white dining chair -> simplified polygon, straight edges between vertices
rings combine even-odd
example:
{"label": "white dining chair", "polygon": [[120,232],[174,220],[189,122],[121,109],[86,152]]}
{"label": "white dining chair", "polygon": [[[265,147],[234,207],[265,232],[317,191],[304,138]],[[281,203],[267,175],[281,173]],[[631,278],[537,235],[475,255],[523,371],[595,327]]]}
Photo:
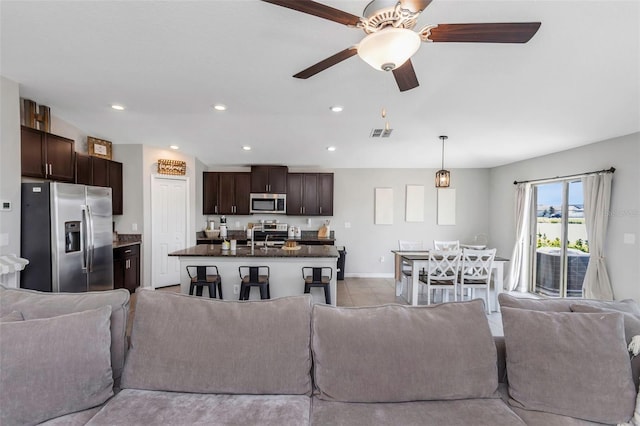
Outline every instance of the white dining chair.
{"label": "white dining chair", "polygon": [[427,304],[431,304],[432,297],[432,290],[443,290],[443,302],[448,300],[448,292],[452,290],[455,302],[457,299],[457,291],[458,276],[462,252],[459,250],[429,250],[429,261],[427,270],[424,275],[420,275],[420,283],[426,285],[427,299]]}
{"label": "white dining chair", "polygon": [[460,274],[460,289],[461,299],[464,300],[468,288],[471,292],[471,298],[475,297],[475,289],[484,289],[485,306],[488,314],[491,312],[490,299],[490,282],[493,262],[495,258],[496,249],[477,250],[464,248],[462,252],[462,266]]}
{"label": "white dining chair", "polygon": [[[404,281],[412,279],[412,270],[411,265],[403,261],[401,266],[402,278],[399,282],[396,283],[396,297],[402,296],[404,289]],[[425,249],[423,241],[398,240],[399,251],[420,251]]]}
{"label": "white dining chair", "polygon": [[460,244],[459,240],[452,240],[448,241],[434,240],[433,245],[435,250],[440,250],[444,251],[451,250],[460,250]]}

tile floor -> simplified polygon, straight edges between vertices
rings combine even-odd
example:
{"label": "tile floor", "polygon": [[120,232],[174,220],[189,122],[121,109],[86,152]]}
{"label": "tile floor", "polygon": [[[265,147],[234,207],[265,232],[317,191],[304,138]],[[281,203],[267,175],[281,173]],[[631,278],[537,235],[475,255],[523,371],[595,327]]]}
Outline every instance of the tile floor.
{"label": "tile floor", "polygon": [[[392,303],[407,304],[406,299],[395,296],[395,282],[393,278],[345,278],[347,279],[338,281],[337,288],[337,305],[347,307],[370,306]],[[503,335],[501,314],[493,312],[488,317],[490,327],[494,335]],[[128,335],[130,335],[130,329],[135,311],[135,294],[132,294],[130,306],[130,320],[128,326]],[[158,290],[165,291],[180,292],[180,285],[164,287]]]}

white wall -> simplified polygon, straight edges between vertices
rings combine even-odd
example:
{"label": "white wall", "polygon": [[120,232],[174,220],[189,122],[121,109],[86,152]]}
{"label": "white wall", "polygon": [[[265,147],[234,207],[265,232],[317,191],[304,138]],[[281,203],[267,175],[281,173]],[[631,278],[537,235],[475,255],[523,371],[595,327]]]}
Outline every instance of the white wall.
{"label": "white wall", "polygon": [[[398,248],[398,240],[423,240],[429,249],[434,239],[444,240],[457,239],[463,242],[471,242],[476,234],[488,234],[489,171],[485,169],[453,169],[451,187],[456,189],[456,225],[444,226],[436,224],[437,193],[434,183],[435,169],[335,169],[334,174],[334,215],[331,219],[332,228],[336,235],[336,244],[347,249],[345,276],[393,276],[394,267],[393,256],[390,251]],[[393,225],[374,225],[374,191],[375,187],[387,187],[393,189]],[[406,186],[407,184],[424,185],[425,191],[424,222],[405,222]]]}
{"label": "white wall", "polygon": [[20,193],[21,187],[20,127],[19,84],[0,76],[0,200],[10,201],[12,205],[11,211],[0,211],[0,255],[11,254],[20,254],[20,236],[21,198]]}
{"label": "white wall", "polygon": [[[632,298],[640,302],[640,221],[640,132],[553,154],[494,168],[490,173],[490,204],[492,213],[489,220],[489,229],[498,251],[510,255],[515,237],[515,227],[513,210],[514,202],[514,180],[533,180],[565,175],[576,174],[615,167],[612,188],[611,210],[606,245],[606,261],[613,288],[615,299]],[[636,244],[627,244],[623,242],[624,234],[634,234]]]}

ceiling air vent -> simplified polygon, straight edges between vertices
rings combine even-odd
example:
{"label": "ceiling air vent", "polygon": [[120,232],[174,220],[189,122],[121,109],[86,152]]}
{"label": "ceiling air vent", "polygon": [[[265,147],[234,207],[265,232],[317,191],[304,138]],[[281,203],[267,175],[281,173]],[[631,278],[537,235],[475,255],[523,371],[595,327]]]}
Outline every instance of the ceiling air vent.
{"label": "ceiling air vent", "polygon": [[370,137],[373,138],[386,138],[390,137],[391,133],[392,133],[393,129],[382,128],[378,128],[378,129],[374,128],[371,132]]}

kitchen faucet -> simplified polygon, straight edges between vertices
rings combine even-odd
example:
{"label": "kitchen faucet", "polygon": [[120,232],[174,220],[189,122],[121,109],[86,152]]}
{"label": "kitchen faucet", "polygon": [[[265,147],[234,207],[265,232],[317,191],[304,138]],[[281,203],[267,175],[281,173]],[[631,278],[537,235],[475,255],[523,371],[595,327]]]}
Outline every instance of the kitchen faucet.
{"label": "kitchen faucet", "polygon": [[266,251],[268,248],[268,241],[269,235],[268,233],[265,237],[264,245],[262,249]]}

